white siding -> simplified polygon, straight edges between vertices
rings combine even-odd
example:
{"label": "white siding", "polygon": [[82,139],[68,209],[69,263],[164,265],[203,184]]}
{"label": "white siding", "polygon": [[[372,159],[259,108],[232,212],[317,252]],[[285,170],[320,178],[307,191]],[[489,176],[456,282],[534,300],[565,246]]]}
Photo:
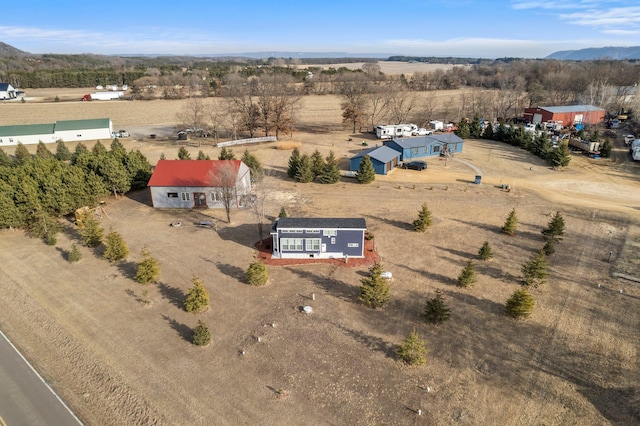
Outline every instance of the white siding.
{"label": "white siding", "polygon": [[11,136],[4,136],[0,137],[0,146],[16,146],[20,141],[23,145],[34,144],[38,144],[40,140],[44,143],[54,143],[59,139],[53,134],[48,133],[48,134],[33,135]]}
{"label": "white siding", "polygon": [[68,130],[69,131],[56,131],[55,134],[56,140],[61,139],[66,142],[76,141],[93,140],[111,140],[113,136],[112,135],[112,128],[98,128],[96,129]]}

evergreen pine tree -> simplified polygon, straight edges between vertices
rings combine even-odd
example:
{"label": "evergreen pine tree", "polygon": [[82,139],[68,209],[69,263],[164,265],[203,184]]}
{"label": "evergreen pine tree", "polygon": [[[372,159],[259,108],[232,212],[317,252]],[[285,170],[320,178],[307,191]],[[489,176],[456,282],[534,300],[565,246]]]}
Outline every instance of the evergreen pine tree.
{"label": "evergreen pine tree", "polygon": [[147,284],[155,282],[158,278],[161,272],[160,267],[158,260],[154,258],[146,247],[143,247],[141,251],[142,259],[137,265],[137,269],[136,274],[134,280],[142,284]]}
{"label": "evergreen pine tree", "polygon": [[611,156],[612,148],[612,144],[609,138],[606,138],[600,147],[600,156],[604,158],[610,158]]}
{"label": "evergreen pine tree", "polygon": [[357,181],[362,184],[366,184],[375,181],[375,170],[370,158],[368,155],[364,155],[360,163],[359,169],[356,176]]}
{"label": "evergreen pine tree", "polygon": [[122,236],[118,232],[112,231],[106,235],[105,240],[105,251],[103,257],[110,262],[117,262],[125,259],[129,254],[129,250],[127,245]]}
{"label": "evergreen pine tree", "polygon": [[389,286],[385,279],[381,277],[382,271],[382,267],[379,263],[375,263],[369,270],[369,277],[361,279],[362,286],[361,287],[359,299],[363,304],[375,309],[383,306],[388,303],[391,297]]}
{"label": "evergreen pine tree", "polygon": [[210,157],[201,150],[199,150],[197,158],[197,160],[210,160]]}
{"label": "evergreen pine tree", "polygon": [[100,155],[108,153],[106,147],[99,141],[101,140],[97,140],[92,149],[92,151],[94,154],[99,156]]}
{"label": "evergreen pine tree", "polygon": [[546,241],[551,239],[556,240],[562,240],[564,234],[565,226],[564,220],[560,212],[556,212],[553,216],[548,224],[547,228],[541,231]]}
{"label": "evergreen pine tree", "polygon": [[228,149],[225,147],[223,147],[218,157],[219,160],[234,160],[236,159],[232,149]]}
{"label": "evergreen pine tree", "polygon": [[532,314],[535,304],[535,300],[529,293],[526,288],[520,288],[514,292],[510,298],[506,301],[505,308],[506,314],[516,319],[523,319],[528,317]]}
{"label": "evergreen pine tree", "polygon": [[10,165],[12,160],[4,150],[1,146],[0,149],[0,166],[6,166]]}
{"label": "evergreen pine tree", "polygon": [[199,319],[197,326],[193,330],[192,342],[197,346],[205,346],[209,344],[211,340],[211,336],[209,328]]}
{"label": "evergreen pine tree", "polygon": [[552,151],[549,158],[552,165],[556,167],[564,167],[568,166],[571,160],[571,152],[568,146],[568,142],[564,140],[558,142],[558,146]]}
{"label": "evergreen pine tree", "polygon": [[426,363],[426,357],[427,353],[425,341],[420,338],[414,327],[412,332],[405,338],[402,345],[397,349],[396,353],[399,359],[408,365],[422,365]]}
{"label": "evergreen pine tree", "polygon": [[307,154],[303,154],[300,158],[297,169],[295,175],[295,179],[297,182],[306,183],[314,181],[314,176],[312,171],[310,158]]}
{"label": "evergreen pine tree", "polygon": [[432,222],[431,212],[428,209],[426,202],[423,204],[418,217],[413,223],[414,230],[418,232],[426,232],[427,228],[431,226]]}
{"label": "evergreen pine tree", "polygon": [[299,150],[296,146],[293,150],[288,162],[288,168],[287,173],[290,178],[295,179],[295,177],[297,173],[299,164],[301,159],[301,155]]}
{"label": "evergreen pine tree", "polygon": [[264,176],[264,170],[262,165],[256,156],[252,154],[246,148],[243,155],[241,160],[248,166],[250,170],[250,174],[251,182],[254,183],[261,181]]}
{"label": "evergreen pine tree", "polygon": [[247,283],[253,286],[262,286],[266,284],[268,280],[268,274],[266,266],[262,262],[258,261],[253,261],[246,272],[246,277]]}
{"label": "evergreen pine tree", "polygon": [[114,138],[111,143],[110,147],[110,151],[109,151],[112,156],[120,161],[124,161],[125,157],[127,156],[127,152],[126,149],[122,143],[119,139],[120,138]]}
{"label": "evergreen pine tree", "polygon": [[491,124],[487,124],[484,128],[482,134],[482,138],[485,139],[490,140],[494,140],[495,138],[493,125]]}
{"label": "evergreen pine tree", "polygon": [[501,227],[502,232],[511,236],[515,235],[518,221],[516,212],[514,207],[509,214],[502,228]]}
{"label": "evergreen pine tree", "polygon": [[473,263],[470,259],[467,264],[463,269],[458,277],[458,287],[470,287],[474,285],[477,281],[477,275]]}
{"label": "evergreen pine tree", "polygon": [[82,257],[82,255],[79,249],[76,244],[72,244],[71,248],[68,253],[67,255],[67,259],[70,263],[74,263],[79,261]]}
{"label": "evergreen pine tree", "polygon": [[478,255],[479,259],[486,261],[491,259],[493,256],[492,250],[490,246],[488,241],[485,241],[479,251]]}
{"label": "evergreen pine tree", "polygon": [[278,216],[280,218],[284,218],[288,217],[287,212],[284,206],[282,206]]}
{"label": "evergreen pine tree", "polygon": [[428,300],[425,305],[423,313],[423,319],[426,323],[433,324],[439,324],[449,319],[450,317],[450,308],[446,306],[442,292],[438,289],[436,290],[436,294],[435,298]]}
{"label": "evergreen pine tree", "polygon": [[337,159],[335,157],[333,151],[330,151],[329,155],[326,159],[326,162],[323,168],[322,172],[320,176],[320,182],[324,184],[332,184],[336,183],[340,181],[340,171]]}
{"label": "evergreen pine tree", "polygon": [[186,147],[181,146],[178,151],[178,159],[181,160],[190,160],[191,158],[189,151],[185,148]]}
{"label": "evergreen pine tree", "polygon": [[318,149],[315,149],[310,158],[311,162],[312,171],[315,177],[322,176],[325,166],[325,160],[322,156]]}
{"label": "evergreen pine tree", "polygon": [[95,248],[101,244],[104,233],[104,231],[100,224],[92,212],[88,211],[84,213],[83,212],[81,220],[82,225],[80,229],[81,238],[84,245],[91,248]]}
{"label": "evergreen pine tree", "polygon": [[454,133],[458,136],[463,139],[467,139],[470,135],[470,131],[468,122],[467,122],[465,118],[458,123],[458,124],[457,128]]}
{"label": "evergreen pine tree", "polygon": [[71,157],[71,163],[73,164],[77,164],[79,158],[84,154],[89,152],[88,148],[81,142],[78,142]]}
{"label": "evergreen pine tree", "polygon": [[481,134],[481,126],[480,119],[476,114],[473,119],[469,125],[469,137],[475,139],[476,139],[480,138]]}
{"label": "evergreen pine tree", "polygon": [[14,153],[15,160],[17,164],[23,164],[32,157],[31,156],[31,155],[26,147],[20,142],[18,142]]}
{"label": "evergreen pine tree", "polygon": [[546,257],[545,251],[542,249],[537,252],[524,264],[522,266],[521,270],[524,276],[525,285],[537,287],[542,284],[545,283],[548,275]]}
{"label": "evergreen pine tree", "polygon": [[546,256],[550,256],[555,253],[556,249],[557,240],[552,238],[546,240],[545,244],[542,249],[544,252]]}
{"label": "evergreen pine tree", "polygon": [[198,277],[194,277],[192,281],[193,285],[187,294],[186,298],[184,302],[184,307],[187,312],[196,313],[204,311],[209,307],[210,303],[209,299],[209,295],[202,282]]}
{"label": "evergreen pine tree", "polygon": [[39,141],[36,148],[36,152],[35,156],[41,158],[47,159],[53,157],[53,155],[42,141]]}
{"label": "evergreen pine tree", "polygon": [[71,160],[72,155],[68,148],[65,144],[62,139],[59,139],[56,143],[56,151],[55,158],[61,161],[66,161]]}

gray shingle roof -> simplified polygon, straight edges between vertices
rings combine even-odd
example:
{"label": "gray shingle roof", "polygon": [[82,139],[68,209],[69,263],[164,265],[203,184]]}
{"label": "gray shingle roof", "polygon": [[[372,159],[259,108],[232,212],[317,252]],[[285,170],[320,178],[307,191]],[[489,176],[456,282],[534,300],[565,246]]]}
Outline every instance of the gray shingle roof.
{"label": "gray shingle roof", "polygon": [[366,229],[366,222],[364,218],[280,218],[274,222],[272,229],[292,228],[313,229],[321,229],[325,228],[334,229]]}
{"label": "gray shingle roof", "polygon": [[393,143],[394,142],[404,149],[427,146],[432,145],[438,143],[454,143],[463,142],[463,139],[452,133],[441,133],[443,134],[438,134],[408,138],[393,139]]}
{"label": "gray shingle roof", "polygon": [[604,109],[591,105],[575,105],[571,106],[560,106],[540,107],[538,108],[554,113],[578,112],[586,112],[601,111]]}

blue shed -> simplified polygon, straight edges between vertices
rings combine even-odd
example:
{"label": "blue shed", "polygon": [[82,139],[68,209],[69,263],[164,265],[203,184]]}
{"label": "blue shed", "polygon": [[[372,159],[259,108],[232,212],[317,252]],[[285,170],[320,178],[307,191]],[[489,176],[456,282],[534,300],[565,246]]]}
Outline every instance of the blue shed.
{"label": "blue shed", "polygon": [[402,161],[409,161],[425,157],[436,156],[461,152],[463,147],[463,139],[452,133],[433,134],[432,135],[408,138],[395,139],[383,142],[385,146],[392,148],[400,153]]}
{"label": "blue shed", "polygon": [[386,146],[375,147],[366,149],[360,152],[350,159],[350,171],[358,171],[362,160],[365,155],[369,156],[373,165],[376,174],[380,174],[384,175],[398,165],[400,157],[400,153],[397,151]]}
{"label": "blue shed", "polygon": [[365,257],[364,250],[366,223],[364,218],[279,218],[273,222],[270,233],[272,237],[273,246],[272,257],[277,258],[344,258],[348,257],[359,258]]}

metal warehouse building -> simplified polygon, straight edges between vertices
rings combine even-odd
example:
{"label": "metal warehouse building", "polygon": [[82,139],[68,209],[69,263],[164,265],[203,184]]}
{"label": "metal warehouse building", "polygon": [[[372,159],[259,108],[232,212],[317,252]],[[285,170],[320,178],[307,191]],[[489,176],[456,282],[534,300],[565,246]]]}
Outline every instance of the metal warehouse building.
{"label": "metal warehouse building", "polygon": [[557,106],[530,108],[526,108],[524,114],[525,120],[532,123],[543,123],[549,121],[561,122],[563,126],[571,126],[575,124],[588,124],[593,125],[603,122],[605,117],[605,110],[591,105],[574,105],[572,106]]}
{"label": "metal warehouse building", "polygon": [[113,127],[111,119],[105,118],[100,119],[71,120],[59,121],[49,124],[37,124],[4,126],[0,126],[0,146],[9,146],[21,143],[25,145],[30,144],[36,144],[40,142],[47,143],[54,143],[60,139],[66,142],[96,140],[109,140],[113,138]]}

